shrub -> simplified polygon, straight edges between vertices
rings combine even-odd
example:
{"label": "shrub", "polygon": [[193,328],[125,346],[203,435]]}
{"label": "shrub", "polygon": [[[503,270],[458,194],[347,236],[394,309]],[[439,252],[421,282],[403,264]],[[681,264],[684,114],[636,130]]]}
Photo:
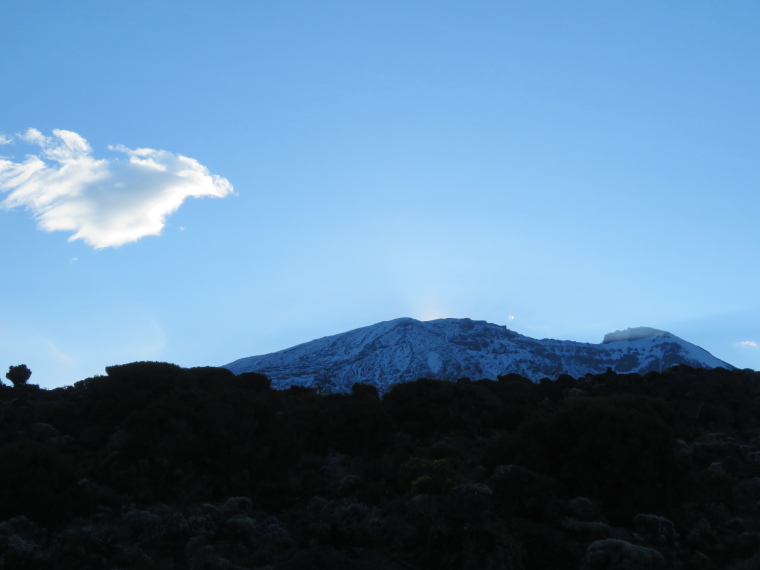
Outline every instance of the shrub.
{"label": "shrub", "polygon": [[666,566],[665,560],[659,552],[653,549],[635,545],[622,540],[614,539],[604,539],[593,542],[588,548],[581,564],[581,570],[665,570]]}
{"label": "shrub", "polygon": [[9,370],[6,374],[6,378],[11,381],[11,382],[15,388],[21,387],[27,383],[32,373],[30,369],[25,364],[14,366],[10,366]]}
{"label": "shrub", "polygon": [[80,502],[79,491],[72,465],[59,451],[29,440],[22,440],[2,446],[0,452],[0,520],[16,516],[24,516],[44,526],[64,522],[74,515]]}
{"label": "shrub", "polygon": [[600,500],[614,520],[628,524],[634,514],[642,512],[668,514],[669,508],[684,491],[687,483],[684,466],[676,460],[673,436],[670,429],[659,417],[645,413],[626,405],[626,399],[616,399],[614,403],[609,401],[583,398],[566,401],[554,416],[524,426],[520,431],[521,458],[528,466],[556,477],[574,495],[586,496]]}

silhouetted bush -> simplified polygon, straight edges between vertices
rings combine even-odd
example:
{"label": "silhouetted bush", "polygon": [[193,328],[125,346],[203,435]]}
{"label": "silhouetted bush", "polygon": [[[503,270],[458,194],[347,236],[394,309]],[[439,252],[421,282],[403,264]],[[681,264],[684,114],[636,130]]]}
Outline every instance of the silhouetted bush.
{"label": "silhouetted bush", "polygon": [[379,395],[378,391],[376,387],[370,384],[362,383],[354,383],[352,386],[351,392],[354,398],[364,400],[379,400]]}
{"label": "silhouetted bush", "polygon": [[383,397],[383,405],[400,429],[415,436],[428,436],[454,430],[474,434],[496,425],[499,421],[499,403],[488,389],[481,385],[456,383],[439,380],[422,379],[412,382],[394,385]]}
{"label": "silhouetted bush", "polygon": [[0,520],[17,516],[24,516],[43,525],[57,525],[69,520],[79,510],[80,495],[74,470],[70,461],[58,451],[33,441],[21,440],[0,447]]}
{"label": "silhouetted bush", "polygon": [[644,405],[640,400],[616,400],[574,399],[564,403],[555,415],[522,429],[522,457],[541,471],[557,476],[573,495],[588,496],[601,500],[612,518],[621,522],[628,522],[633,515],[640,512],[668,513],[674,503],[684,490],[686,473],[683,465],[676,460],[672,431],[659,417],[646,414],[635,409]]}
{"label": "silhouetted bush", "polygon": [[14,387],[18,388],[26,384],[31,376],[32,373],[26,365],[23,364],[15,366],[10,366],[9,370],[6,374],[6,378],[11,381]]}
{"label": "silhouetted bush", "polygon": [[233,377],[237,379],[234,385],[238,387],[247,388],[257,391],[265,391],[271,389],[271,379],[263,374],[252,372],[243,373]]}

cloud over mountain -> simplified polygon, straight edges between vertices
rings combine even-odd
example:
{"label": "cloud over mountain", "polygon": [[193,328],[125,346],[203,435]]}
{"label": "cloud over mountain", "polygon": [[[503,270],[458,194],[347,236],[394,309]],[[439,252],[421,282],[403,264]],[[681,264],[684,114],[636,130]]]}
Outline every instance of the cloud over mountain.
{"label": "cloud over mountain", "polygon": [[109,146],[110,150],[122,155],[112,159],[96,159],[88,142],[76,132],[55,129],[51,138],[34,129],[29,129],[16,138],[39,147],[39,153],[28,155],[18,163],[0,156],[0,191],[7,194],[0,206],[7,209],[25,207],[33,213],[40,228],[45,231],[73,231],[69,240],[81,239],[96,249],[119,246],[152,235],[160,235],[168,216],[178,209],[187,197],[224,197],[233,191],[232,185],[224,178],[209,173],[208,169],[195,160],[175,153],[147,148],[130,149],[120,145]]}

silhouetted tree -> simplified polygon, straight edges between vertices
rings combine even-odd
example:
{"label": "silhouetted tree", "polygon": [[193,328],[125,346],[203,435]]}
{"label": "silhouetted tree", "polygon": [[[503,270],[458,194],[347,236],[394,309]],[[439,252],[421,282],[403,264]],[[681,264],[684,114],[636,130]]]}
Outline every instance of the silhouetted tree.
{"label": "silhouetted tree", "polygon": [[9,370],[6,374],[6,378],[11,381],[14,387],[19,387],[25,385],[29,379],[32,373],[30,369],[25,364],[14,366],[10,366]]}

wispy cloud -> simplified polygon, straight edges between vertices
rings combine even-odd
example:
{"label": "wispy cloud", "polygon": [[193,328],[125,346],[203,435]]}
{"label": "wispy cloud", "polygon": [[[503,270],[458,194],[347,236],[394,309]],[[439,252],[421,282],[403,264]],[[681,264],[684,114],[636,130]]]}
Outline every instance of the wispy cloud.
{"label": "wispy cloud", "polygon": [[52,340],[46,339],[46,344],[51,354],[61,361],[69,365],[75,364],[75,360],[70,356],[62,352],[58,347]]}
{"label": "wispy cloud", "polygon": [[69,240],[82,240],[96,249],[119,246],[152,235],[160,235],[168,216],[177,210],[187,197],[224,197],[234,190],[228,179],[212,174],[196,160],[166,151],[146,148],[130,149],[120,145],[108,146],[110,150],[122,155],[111,159],[95,159],[87,141],[75,132],[55,129],[52,137],[47,137],[34,128],[16,136],[23,141],[40,147],[38,154],[28,154],[21,163],[0,158],[0,192],[8,193],[0,206],[6,209],[25,207],[33,213],[41,229],[45,231],[68,231],[73,233]]}
{"label": "wispy cloud", "polygon": [[6,135],[2,133],[0,133],[0,145],[8,144],[13,140],[10,138]]}
{"label": "wispy cloud", "polygon": [[760,349],[760,347],[757,342],[753,341],[742,341],[738,343],[738,346],[747,348]]}

